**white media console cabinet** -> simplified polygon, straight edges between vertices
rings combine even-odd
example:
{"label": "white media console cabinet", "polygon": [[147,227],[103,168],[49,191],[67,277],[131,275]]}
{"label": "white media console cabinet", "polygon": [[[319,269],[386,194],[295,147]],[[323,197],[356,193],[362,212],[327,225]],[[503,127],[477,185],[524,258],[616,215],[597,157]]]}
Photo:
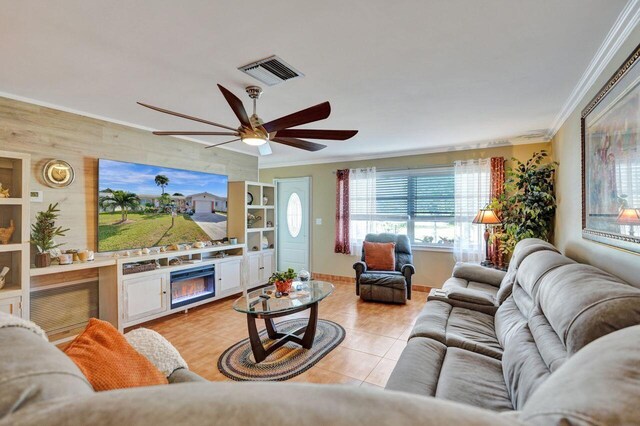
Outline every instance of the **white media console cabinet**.
{"label": "white media console cabinet", "polygon": [[[50,298],[49,307],[56,296],[60,298],[60,308],[68,309],[74,299],[89,300],[91,291],[82,286],[92,282],[96,288],[97,317],[110,322],[120,330],[167,315],[178,313],[197,306],[242,292],[245,286],[250,289],[266,283],[268,276],[264,275],[257,279],[250,277],[251,253],[247,253],[246,244],[223,245],[124,257],[97,256],[95,261],[68,265],[58,265],[37,269],[31,269],[31,293],[67,290],[66,300],[55,294]],[[154,261],[159,265],[154,269],[140,272],[124,273],[132,264]],[[50,339],[59,342],[70,340],[79,330],[62,330]],[[73,297],[75,287],[81,293]]]}

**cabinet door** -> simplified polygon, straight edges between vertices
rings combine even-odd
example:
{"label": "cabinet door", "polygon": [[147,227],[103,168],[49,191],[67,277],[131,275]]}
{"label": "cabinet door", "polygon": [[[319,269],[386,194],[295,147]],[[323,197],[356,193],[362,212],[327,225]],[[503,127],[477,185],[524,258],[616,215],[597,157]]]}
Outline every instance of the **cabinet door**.
{"label": "cabinet door", "polygon": [[11,297],[13,298],[0,299],[0,312],[10,314],[18,317],[22,317],[21,302],[21,297]]}
{"label": "cabinet door", "polygon": [[223,293],[241,289],[241,260],[235,260],[220,263],[217,267],[217,272],[220,292]]}
{"label": "cabinet door", "polygon": [[274,266],[274,256],[272,252],[266,252],[262,254],[261,285],[267,282],[271,276],[273,272]]}
{"label": "cabinet door", "polygon": [[132,320],[162,312],[167,310],[167,286],[165,275],[150,275],[145,277],[126,279],[123,282],[124,284],[125,320]]}
{"label": "cabinet door", "polygon": [[249,256],[248,257],[248,277],[249,281],[248,286],[250,288],[254,287],[260,284],[261,278],[261,256],[258,254],[254,254]]}

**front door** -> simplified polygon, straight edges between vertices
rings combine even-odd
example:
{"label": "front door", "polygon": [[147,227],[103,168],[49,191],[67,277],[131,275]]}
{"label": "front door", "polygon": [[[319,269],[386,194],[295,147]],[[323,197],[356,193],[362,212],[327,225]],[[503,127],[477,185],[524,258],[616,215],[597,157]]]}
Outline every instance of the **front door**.
{"label": "front door", "polygon": [[277,242],[276,248],[277,270],[281,271],[292,268],[297,272],[303,269],[309,271],[310,267],[310,202],[311,180],[310,177],[276,179],[277,199],[277,218],[276,222]]}

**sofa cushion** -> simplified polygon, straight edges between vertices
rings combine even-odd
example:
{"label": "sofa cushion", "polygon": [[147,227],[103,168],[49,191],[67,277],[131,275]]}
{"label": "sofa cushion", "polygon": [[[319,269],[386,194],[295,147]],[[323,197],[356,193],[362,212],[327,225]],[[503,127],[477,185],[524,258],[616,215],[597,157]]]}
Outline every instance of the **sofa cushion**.
{"label": "sofa cushion", "polygon": [[367,267],[373,270],[390,271],[395,270],[395,242],[383,243],[377,243],[364,241],[363,246],[365,260]]}
{"label": "sofa cushion", "polygon": [[465,308],[454,307],[444,302],[429,300],[418,317],[410,335],[410,339],[417,337],[424,337],[434,339],[447,346],[461,348],[499,359],[502,355],[502,349],[495,334],[494,316]]}
{"label": "sofa cushion", "polygon": [[454,307],[451,311],[447,322],[445,338],[446,338],[445,344],[450,347],[455,347],[468,350],[495,358],[500,359],[502,356],[502,348],[499,343],[495,333],[494,320],[493,316],[472,310],[463,308]]}
{"label": "sofa cushion", "polygon": [[532,253],[524,259],[523,259],[517,271],[516,281],[515,281],[512,292],[515,301],[521,311],[525,317],[529,316],[534,307],[539,285],[544,276],[553,270],[561,266],[575,263],[574,261],[554,251],[546,250],[542,250]]}
{"label": "sofa cushion", "polygon": [[402,391],[425,396],[435,396],[443,360],[447,351],[447,347],[442,343],[432,339],[421,337],[417,337],[409,340],[398,361],[386,385],[385,389]]}
{"label": "sofa cushion", "polygon": [[505,382],[508,389],[512,404],[515,409],[520,409],[527,399],[550,374],[549,368],[542,357],[536,342],[527,325],[517,329],[505,348],[502,358],[502,366]]}
{"label": "sofa cushion", "polygon": [[445,354],[438,380],[436,392],[436,397],[497,411],[503,411],[514,410],[505,384],[500,361],[483,355],[457,348],[448,347]]}
{"label": "sofa cushion", "polygon": [[557,268],[546,275],[540,284],[538,304],[540,310],[567,350],[568,354],[572,355],[584,346],[597,338],[617,330],[640,323],[640,290],[609,274],[593,266],[578,264],[571,264]]}
{"label": "sofa cushion", "polygon": [[121,388],[167,384],[167,378],[144,356],[135,350],[127,341],[123,335],[108,322],[92,318],[84,331],[66,348],[65,352],[77,365],[96,391],[102,391]]}
{"label": "sofa cushion", "polygon": [[428,337],[436,340],[444,344],[446,343],[446,329],[450,313],[453,308],[449,303],[438,301],[428,301],[423,308],[417,317],[410,335],[409,339],[416,337]]}
{"label": "sofa cushion", "polygon": [[513,296],[509,296],[500,306],[494,316],[494,323],[496,335],[499,343],[502,348],[506,347],[509,341],[518,329],[522,327],[527,323],[527,319],[522,314],[515,303]]}
{"label": "sofa cushion", "polygon": [[501,283],[498,291],[496,295],[498,305],[501,305],[512,293],[512,289],[516,279],[517,271],[522,261],[531,254],[541,251],[546,250],[557,252],[557,249],[549,243],[539,239],[535,239],[530,239],[522,240],[516,244],[508,269]]}
{"label": "sofa cushion", "polygon": [[534,425],[564,424],[579,425],[606,425],[610,426],[638,424],[640,416],[640,362],[638,347],[640,340],[640,326],[633,326],[609,334],[594,341],[586,346],[569,359],[543,383],[537,389],[529,398],[522,408],[520,419]]}
{"label": "sofa cushion", "polygon": [[28,409],[31,404],[58,398],[83,396],[93,394],[93,389],[78,367],[61,351],[38,335],[31,331],[20,327],[0,328],[0,419],[13,412],[17,412]]}

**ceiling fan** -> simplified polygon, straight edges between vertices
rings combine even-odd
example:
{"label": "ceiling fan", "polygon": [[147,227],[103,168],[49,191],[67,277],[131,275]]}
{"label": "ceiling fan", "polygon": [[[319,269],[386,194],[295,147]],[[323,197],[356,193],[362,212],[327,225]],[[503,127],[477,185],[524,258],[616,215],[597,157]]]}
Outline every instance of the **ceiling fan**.
{"label": "ceiling fan", "polygon": [[291,129],[294,127],[325,119],[330,115],[331,107],[328,101],[265,123],[256,115],[256,102],[262,93],[262,89],[257,86],[250,86],[246,88],[246,92],[253,101],[253,113],[249,118],[241,100],[226,88],[218,84],[220,90],[240,122],[240,127],[236,128],[139,102],[139,105],[164,113],[228,130],[227,132],[189,131],[154,131],[153,134],[162,136],[171,135],[198,136],[234,136],[234,139],[205,147],[210,148],[234,142],[241,141],[252,146],[257,146],[261,155],[268,155],[272,153],[269,142],[274,142],[309,151],[317,151],[325,148],[327,146],[299,138],[327,140],[346,140],[358,134],[358,130],[328,130],[306,129]]}

